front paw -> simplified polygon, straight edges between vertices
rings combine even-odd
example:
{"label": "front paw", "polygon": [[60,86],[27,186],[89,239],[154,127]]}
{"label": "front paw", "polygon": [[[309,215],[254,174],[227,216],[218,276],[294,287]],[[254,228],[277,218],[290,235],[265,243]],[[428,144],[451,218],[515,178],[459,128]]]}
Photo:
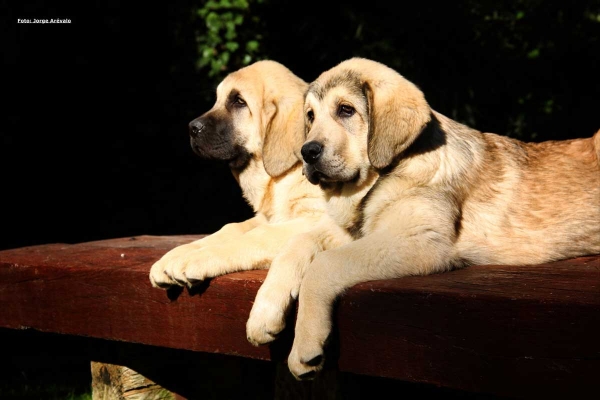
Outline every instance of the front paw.
{"label": "front paw", "polygon": [[190,287],[193,285],[206,279],[221,275],[227,272],[228,262],[226,254],[222,254],[215,248],[209,246],[199,248],[189,247],[186,249],[177,248],[168,253],[151,267],[150,278],[153,286],[163,288],[174,285],[186,286]]}
{"label": "front paw", "polygon": [[219,246],[208,246],[190,253],[171,266],[167,271],[171,278],[182,285],[190,287],[207,279],[238,271],[235,261],[231,258],[231,254]]}
{"label": "front paw", "polygon": [[285,320],[287,312],[292,301],[290,291],[276,288],[271,288],[263,284],[258,292],[247,322],[246,329],[248,341],[255,346],[266,344],[272,342],[285,327]]}
{"label": "front paw", "polygon": [[186,257],[190,254],[201,249],[206,238],[194,242],[179,246],[171,250],[161,257],[158,261],[153,264],[150,271],[149,278],[153,287],[162,288],[167,288],[174,285],[182,285],[172,278],[172,271],[175,266],[185,262]]}
{"label": "front paw", "polygon": [[324,349],[328,334],[324,331],[320,334],[317,332],[311,332],[314,334],[307,335],[299,334],[297,329],[295,339],[288,360],[288,366],[290,371],[297,380],[309,380],[314,378],[317,373],[323,369],[325,358]]}
{"label": "front paw", "polygon": [[325,357],[325,349],[332,331],[332,309],[335,296],[333,292],[327,292],[329,285],[319,286],[327,280],[316,274],[303,281],[300,293],[298,314],[296,322],[294,342],[288,360],[288,366],[291,372],[298,380],[311,379],[323,368]]}
{"label": "front paw", "polygon": [[312,379],[323,367],[325,359],[324,349],[331,333],[332,324],[331,319],[331,314],[329,313],[325,303],[314,302],[315,298],[307,298],[306,293],[303,297],[301,293],[300,300],[300,306],[296,323],[294,342],[288,360],[288,367],[295,378],[299,380]]}

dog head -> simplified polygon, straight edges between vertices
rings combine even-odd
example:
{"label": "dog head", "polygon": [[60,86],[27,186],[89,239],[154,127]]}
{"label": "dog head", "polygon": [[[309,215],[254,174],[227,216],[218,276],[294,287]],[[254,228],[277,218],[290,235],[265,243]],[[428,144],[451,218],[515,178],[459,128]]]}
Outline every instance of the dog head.
{"label": "dog head", "polygon": [[343,62],[322,74],[310,85],[306,95],[304,108],[306,132],[306,139],[301,151],[304,162],[304,173],[312,184],[326,184],[336,182],[360,182],[365,179],[370,168],[380,170],[387,167],[412,144],[431,119],[431,111],[421,91],[413,84],[395,71],[378,62],[360,58],[354,58]]}
{"label": "dog head", "polygon": [[299,156],[298,152],[303,142],[304,124],[302,113],[303,102],[307,84],[282,65],[273,61],[259,61],[228,75],[217,87],[217,98],[213,107],[206,113],[190,122],[189,129],[191,146],[196,154],[204,158],[227,161],[232,169],[239,171],[244,169],[251,159],[262,159],[265,169],[270,176],[275,177],[281,175],[298,162]]}

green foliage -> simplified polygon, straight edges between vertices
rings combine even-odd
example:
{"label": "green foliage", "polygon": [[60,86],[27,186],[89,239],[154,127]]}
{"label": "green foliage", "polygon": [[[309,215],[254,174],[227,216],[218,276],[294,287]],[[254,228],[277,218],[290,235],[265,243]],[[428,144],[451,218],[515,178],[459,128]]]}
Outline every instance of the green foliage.
{"label": "green foliage", "polygon": [[27,384],[17,385],[0,384],[0,398],[4,399],[33,400],[41,399],[50,400],[92,400],[91,389],[83,390],[80,388],[74,388],[73,385],[65,384],[48,384],[33,382]]}
{"label": "green foliage", "polygon": [[240,67],[251,63],[261,58],[260,43],[262,38],[259,19],[253,9],[261,4],[265,0],[209,0],[195,9],[195,14],[199,19],[198,28],[195,34],[198,53],[196,68],[207,70],[208,76],[217,80],[222,79],[227,73]]}
{"label": "green foliage", "polygon": [[195,10],[199,67],[211,84],[220,81],[226,74],[258,59],[267,58],[282,62],[302,78],[309,81],[346,58],[360,56],[377,60],[395,69],[422,88],[433,108],[455,119],[478,129],[502,133],[525,140],[557,139],[576,133],[571,121],[579,121],[581,132],[589,133],[598,127],[596,121],[598,92],[595,80],[600,51],[600,0],[583,0],[569,4],[544,0],[516,0],[510,3],[491,0],[464,0],[457,2],[439,2],[433,7],[425,2],[403,2],[400,13],[397,3],[386,0],[350,0],[333,7],[323,7],[321,0],[263,0],[193,0],[201,4]]}

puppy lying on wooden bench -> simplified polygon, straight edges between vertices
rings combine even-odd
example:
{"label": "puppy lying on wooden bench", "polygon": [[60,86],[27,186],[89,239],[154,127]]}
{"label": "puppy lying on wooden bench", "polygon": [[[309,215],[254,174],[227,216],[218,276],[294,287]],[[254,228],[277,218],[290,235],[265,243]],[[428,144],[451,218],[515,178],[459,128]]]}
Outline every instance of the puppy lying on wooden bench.
{"label": "puppy lying on wooden bench", "polygon": [[499,135],[483,133],[452,120],[432,110],[419,89],[392,69],[371,60],[357,58],[348,60],[325,72],[309,86],[304,107],[307,136],[301,151],[304,162],[303,172],[310,182],[321,187],[327,202],[328,214],[315,229],[291,239],[296,245],[277,257],[257,297],[247,325],[248,339],[255,344],[268,343],[284,328],[284,316],[292,298],[299,296],[299,307],[293,347],[287,363],[296,378],[310,378],[323,367],[323,350],[331,331],[334,300],[349,287],[364,281],[430,274],[474,264],[535,264],[600,252],[600,130],[592,138],[538,143],[525,143]]}

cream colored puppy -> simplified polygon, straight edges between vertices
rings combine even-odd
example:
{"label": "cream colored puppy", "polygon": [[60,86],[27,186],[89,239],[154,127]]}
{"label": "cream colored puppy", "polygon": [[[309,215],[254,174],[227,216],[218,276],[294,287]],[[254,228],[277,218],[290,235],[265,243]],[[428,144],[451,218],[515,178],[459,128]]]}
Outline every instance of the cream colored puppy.
{"label": "cream colored puppy", "polygon": [[311,229],[324,211],[324,202],[320,190],[304,180],[298,153],[304,139],[303,102],[307,84],[282,65],[273,61],[260,61],[228,75],[218,86],[216,101],[212,109],[189,123],[192,150],[201,157],[228,162],[234,176],[240,185],[245,198],[255,211],[255,217],[243,222],[227,224],[216,233],[195,242],[177,247],[166,254],[151,267],[150,280],[155,287],[167,287],[173,285],[188,285],[216,276],[243,270],[267,268],[275,256],[293,235]]}
{"label": "cream colored puppy", "polygon": [[[325,72],[309,87],[305,102],[307,138],[302,150],[305,177],[323,189],[329,214],[337,229],[326,223],[302,236],[305,242],[303,249],[280,255],[279,275],[292,277],[287,285],[298,292],[299,304],[294,343],[288,361],[289,369],[298,378],[310,377],[323,366],[323,348],[331,331],[332,307],[335,299],[349,287],[364,281],[430,274],[474,264],[534,264],[573,257],[600,253],[600,130],[593,138],[537,143],[525,143],[495,134],[483,133],[452,120],[432,110],[419,89],[392,69],[371,60],[357,58],[348,60]],[[283,296],[271,294],[257,297],[256,308],[269,311],[262,316],[262,325],[249,320],[249,326],[281,327],[280,314],[273,311]],[[249,339],[257,345],[277,335],[276,329],[268,335],[249,330]]]}

